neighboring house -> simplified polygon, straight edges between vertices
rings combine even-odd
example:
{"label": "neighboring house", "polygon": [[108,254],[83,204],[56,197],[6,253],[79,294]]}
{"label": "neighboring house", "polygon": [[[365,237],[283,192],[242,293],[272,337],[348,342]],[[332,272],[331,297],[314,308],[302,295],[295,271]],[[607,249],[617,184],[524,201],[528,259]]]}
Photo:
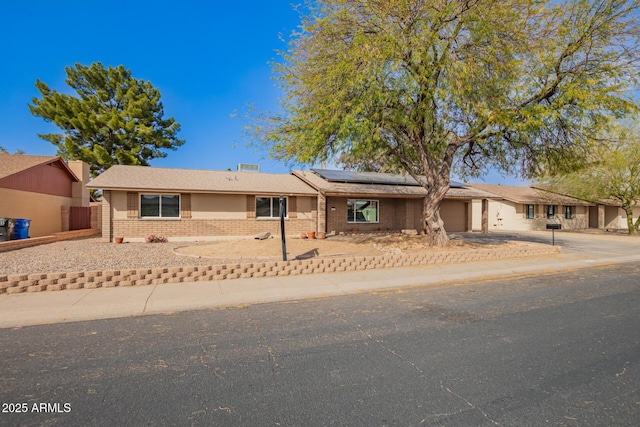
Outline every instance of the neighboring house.
{"label": "neighboring house", "polygon": [[[318,230],[330,233],[351,232],[396,231],[404,229],[422,230],[424,228],[423,207],[426,190],[422,187],[410,176],[375,173],[362,173],[321,169],[312,169],[308,171],[295,171],[291,173],[318,191],[318,215],[319,219]],[[478,209],[481,216],[482,206],[481,200],[495,196],[459,183],[453,182],[440,206],[440,214],[447,232],[458,232],[471,231],[472,208],[475,200],[479,202]]]}
{"label": "neighboring house", "polygon": [[89,210],[89,193],[85,186],[89,178],[89,168],[87,164],[80,161],[71,161],[68,165],[60,157],[50,156],[37,156],[17,154],[0,154],[0,218],[22,218],[31,220],[29,231],[29,237],[37,237],[70,230],[70,211],[72,207],[85,207]]}
{"label": "neighboring house", "polygon": [[116,165],[111,167],[93,180],[87,187],[103,190],[102,222],[103,240],[112,241],[114,237],[123,237],[130,241],[141,241],[153,234],[176,240],[203,240],[216,236],[248,236],[263,232],[280,235],[279,206],[279,196],[283,195],[285,199],[285,233],[293,235],[317,230],[317,192],[292,175],[225,171],[179,169]]}
{"label": "neighboring house", "polygon": [[[562,229],[611,228],[619,228],[618,207],[601,204],[597,205],[586,201],[532,187],[509,186],[486,184],[468,184],[472,187],[500,196],[489,201],[488,215],[489,219],[489,230],[545,230],[549,223],[561,224]],[[476,215],[473,220],[474,230],[480,228],[480,218]]]}
{"label": "neighboring house", "polygon": [[[599,200],[596,205],[590,206],[590,228],[596,228],[612,230],[628,230],[628,227],[626,213],[622,208],[620,202],[608,199],[609,200]],[[633,208],[633,219],[634,223],[640,215],[640,205]]]}

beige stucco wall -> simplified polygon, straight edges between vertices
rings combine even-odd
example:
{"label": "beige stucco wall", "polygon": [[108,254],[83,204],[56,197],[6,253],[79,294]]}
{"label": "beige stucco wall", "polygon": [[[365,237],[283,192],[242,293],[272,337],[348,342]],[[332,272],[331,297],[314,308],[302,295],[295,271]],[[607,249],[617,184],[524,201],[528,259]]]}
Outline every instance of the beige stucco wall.
{"label": "beige stucco wall", "polygon": [[39,237],[62,231],[61,218],[61,210],[62,206],[71,206],[71,198],[0,188],[0,217],[15,218],[23,218],[31,220],[29,231],[29,237]]}
{"label": "beige stucco wall", "polygon": [[90,177],[90,166],[82,161],[76,160],[74,161],[69,161],[68,165],[70,169],[80,181],[71,183],[72,189],[72,206],[79,206],[86,207],[90,206],[90,195],[89,191],[86,187],[86,185],[89,181]]}
{"label": "beige stucco wall", "polygon": [[125,219],[127,218],[127,192],[113,191],[111,194],[111,200],[112,214],[114,220]]}
{"label": "beige stucco wall", "polygon": [[[526,219],[526,213],[524,210],[524,205],[518,203],[514,203],[506,200],[489,200],[489,211],[488,215],[489,221],[489,230],[505,230],[522,231],[539,229],[540,216],[541,209],[539,205],[535,205],[536,220]],[[480,209],[474,209],[473,213],[474,217],[480,217],[479,222],[482,222],[482,210],[480,205]]]}
{"label": "beige stucco wall", "polygon": [[573,218],[569,220],[564,218],[564,207],[560,205],[559,209],[561,209],[558,213],[557,217],[562,224],[564,229],[585,229],[589,228],[589,223],[588,219],[589,207],[587,206],[574,206]]}
{"label": "beige stucco wall", "polygon": [[482,200],[476,199],[471,202],[472,209],[471,207],[471,223],[473,231],[482,231]]}
{"label": "beige stucco wall", "polygon": [[193,219],[242,219],[246,218],[246,195],[224,195],[202,194],[191,194],[191,213]]}
{"label": "beige stucco wall", "polygon": [[[556,205],[556,214],[554,219],[547,219],[546,214],[545,205],[539,204],[534,205],[535,215],[535,219],[526,219],[525,205],[503,200],[490,200],[488,210],[489,230],[509,230],[516,231],[539,230],[546,230],[547,223],[560,223],[563,229],[583,229],[588,228],[588,206],[573,206],[574,211],[572,219],[564,219],[564,205]],[[481,203],[474,202],[472,214],[473,215],[472,222],[474,230],[480,230],[482,213],[481,210]]]}
{"label": "beige stucco wall", "polygon": [[313,220],[316,216],[317,205],[315,197],[303,197],[299,196],[296,200],[297,208],[297,215],[299,219],[306,219]]}
{"label": "beige stucco wall", "polygon": [[[628,229],[627,224],[626,213],[621,207],[607,206],[605,208],[605,220],[604,227],[612,229]],[[638,206],[633,209],[633,221],[635,222],[640,215],[640,206]]]}
{"label": "beige stucco wall", "polygon": [[[532,221],[525,218],[525,214],[521,205],[516,204],[512,202],[502,200],[489,200],[488,207],[488,224],[489,230],[532,230]],[[474,209],[473,213],[474,217],[479,217],[479,219],[474,219],[474,222],[479,222],[481,228],[481,204],[478,209]]]}

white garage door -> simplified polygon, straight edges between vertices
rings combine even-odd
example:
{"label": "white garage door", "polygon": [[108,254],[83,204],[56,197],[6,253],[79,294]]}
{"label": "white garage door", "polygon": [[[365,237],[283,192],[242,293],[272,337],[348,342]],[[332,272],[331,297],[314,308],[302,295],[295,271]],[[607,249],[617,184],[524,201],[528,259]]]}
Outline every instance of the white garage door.
{"label": "white garage door", "polygon": [[444,223],[445,229],[448,232],[462,232],[467,231],[467,206],[466,202],[458,201],[445,200],[441,202],[440,209],[440,216]]}

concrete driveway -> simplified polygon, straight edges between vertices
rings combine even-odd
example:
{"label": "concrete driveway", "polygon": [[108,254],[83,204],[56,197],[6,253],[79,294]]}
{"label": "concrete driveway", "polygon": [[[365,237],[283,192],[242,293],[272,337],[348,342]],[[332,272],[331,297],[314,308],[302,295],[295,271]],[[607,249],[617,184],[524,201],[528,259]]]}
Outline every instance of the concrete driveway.
{"label": "concrete driveway", "polygon": [[[585,232],[555,231],[555,245],[562,247],[563,256],[599,260],[607,258],[624,258],[640,256],[640,237],[618,234],[594,234]],[[552,231],[492,231],[487,234],[475,233],[453,233],[449,236],[453,239],[463,239],[467,241],[488,244],[496,244],[511,241],[531,242],[552,245]]]}

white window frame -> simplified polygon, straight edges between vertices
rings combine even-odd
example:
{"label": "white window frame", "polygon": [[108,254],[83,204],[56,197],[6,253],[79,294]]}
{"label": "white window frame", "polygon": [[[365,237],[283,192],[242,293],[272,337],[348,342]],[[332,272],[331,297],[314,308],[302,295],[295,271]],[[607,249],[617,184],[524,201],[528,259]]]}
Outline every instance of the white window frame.
{"label": "white window frame", "polygon": [[[255,196],[255,212],[256,220],[268,220],[279,219],[279,216],[273,216],[274,211],[274,207],[276,204],[279,206],[279,196],[268,196],[262,195],[264,196]],[[271,216],[258,216],[258,199],[260,198],[264,199],[269,198],[270,200],[270,210]],[[288,197],[284,195],[285,203],[285,219],[288,219],[288,214],[289,204]]]}
{"label": "white window frame", "polygon": [[[347,214],[349,210],[348,206],[349,202],[353,202],[354,206],[354,217],[352,221],[348,216],[347,223],[352,224],[378,224],[380,221],[380,204],[379,200],[371,199],[347,199]],[[358,202],[370,202],[368,203],[375,202],[376,204],[376,221],[357,221],[357,211],[356,207]]]}
{"label": "white window frame", "polygon": [[[182,207],[181,209],[182,198],[180,193],[155,193],[146,192],[138,194],[138,209],[140,219],[149,220],[177,220],[181,219],[181,215]],[[159,203],[158,210],[158,216],[143,216],[142,209],[142,196],[158,196]],[[162,216],[162,196],[178,196],[178,216]]]}

